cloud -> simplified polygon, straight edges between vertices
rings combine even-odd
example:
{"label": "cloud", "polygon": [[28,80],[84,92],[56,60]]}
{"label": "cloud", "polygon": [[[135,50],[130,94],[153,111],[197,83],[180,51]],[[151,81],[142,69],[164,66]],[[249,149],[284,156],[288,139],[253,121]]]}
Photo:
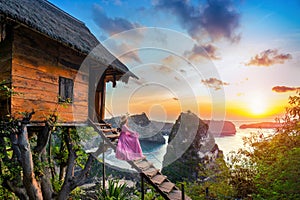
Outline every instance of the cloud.
{"label": "cloud", "polygon": [[276,86],[272,88],[272,91],[279,93],[292,92],[299,90],[300,90],[300,87],[294,87],[280,86]]}
{"label": "cloud", "polygon": [[179,77],[175,76],[174,78],[175,80],[180,82],[181,80]]}
{"label": "cloud", "polygon": [[214,46],[210,44],[205,44],[207,45],[194,45],[191,51],[186,51],[184,52],[184,56],[191,60],[196,60],[202,57],[205,58],[216,60],[219,59],[221,59],[216,56],[216,52],[217,48]]}
{"label": "cloud", "polygon": [[140,79],[129,79],[132,83],[137,85],[140,86],[144,85],[148,82],[144,79],[146,78],[140,77],[138,78]]}
{"label": "cloud", "polygon": [[139,56],[138,51],[139,50],[135,50],[133,46],[132,48],[130,45],[123,43],[120,45],[118,45],[119,51],[123,52],[127,52],[125,54],[121,56],[120,60],[124,62],[130,61],[133,60],[139,63],[143,63],[142,62]]}
{"label": "cloud", "polygon": [[118,17],[112,18],[108,17],[106,13],[104,11],[102,7],[97,4],[94,4],[93,9],[93,19],[96,24],[104,31],[108,34],[111,35],[122,32],[128,30],[141,27],[141,25],[137,23],[133,23],[129,21],[126,19]]}
{"label": "cloud", "polygon": [[174,61],[176,60],[173,55],[170,55],[162,59],[162,64],[167,65],[172,65],[177,62]]}
{"label": "cloud", "polygon": [[282,64],[286,61],[293,58],[292,57],[291,54],[278,54],[278,50],[276,49],[269,49],[264,51],[259,54],[255,55],[255,57],[252,57],[250,61],[245,64],[247,66],[253,65],[256,66],[270,66],[276,64]]}
{"label": "cloud", "polygon": [[225,82],[224,82],[216,78],[208,78],[210,79],[201,80],[202,83],[207,86],[216,90],[222,89],[221,88],[222,86],[226,86],[230,84]]}
{"label": "cloud", "polygon": [[179,70],[179,71],[184,74],[186,73],[186,70],[182,69]]}
{"label": "cloud", "polygon": [[210,35],[211,39],[215,40],[225,38],[230,40],[234,42],[239,41],[240,35],[235,34],[236,29],[239,27],[240,21],[240,16],[235,9],[233,3],[229,0],[208,0],[205,5],[192,5],[191,1],[185,0],[157,0],[154,5],[154,8],[160,10],[167,11],[175,16],[179,22],[182,28],[186,29],[190,36],[196,39],[198,39],[202,37],[204,31]]}
{"label": "cloud", "polygon": [[162,73],[170,73],[174,71],[175,70],[171,68],[171,67],[163,65],[162,65],[155,67],[156,70]]}

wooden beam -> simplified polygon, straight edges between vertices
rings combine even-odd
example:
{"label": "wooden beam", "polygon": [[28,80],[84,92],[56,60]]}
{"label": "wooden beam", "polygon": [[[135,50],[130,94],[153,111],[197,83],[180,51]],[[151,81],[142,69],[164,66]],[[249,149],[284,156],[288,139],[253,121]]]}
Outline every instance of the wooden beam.
{"label": "wooden beam", "polygon": [[144,195],[145,191],[143,190],[145,190],[144,187],[144,180],[143,175],[144,174],[140,173],[141,181],[141,199],[144,200]]}

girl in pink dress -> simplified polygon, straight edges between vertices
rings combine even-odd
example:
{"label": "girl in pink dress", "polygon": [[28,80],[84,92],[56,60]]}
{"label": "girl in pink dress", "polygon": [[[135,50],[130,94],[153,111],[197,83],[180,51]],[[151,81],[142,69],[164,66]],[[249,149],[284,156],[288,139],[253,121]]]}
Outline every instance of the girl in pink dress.
{"label": "girl in pink dress", "polygon": [[116,150],[116,158],[123,160],[129,161],[130,160],[135,160],[140,159],[145,157],[142,152],[142,150],[139,141],[139,134],[129,129],[127,124],[128,120],[128,116],[122,116],[120,125],[121,129],[121,133],[119,138],[118,143]]}

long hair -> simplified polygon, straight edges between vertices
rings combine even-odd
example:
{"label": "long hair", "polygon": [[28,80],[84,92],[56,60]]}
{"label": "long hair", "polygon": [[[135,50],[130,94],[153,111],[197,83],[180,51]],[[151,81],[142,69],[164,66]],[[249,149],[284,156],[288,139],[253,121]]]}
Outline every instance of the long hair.
{"label": "long hair", "polygon": [[127,115],[122,115],[124,116],[121,116],[120,123],[120,127],[121,129],[123,125],[125,125],[128,120],[128,116]]}

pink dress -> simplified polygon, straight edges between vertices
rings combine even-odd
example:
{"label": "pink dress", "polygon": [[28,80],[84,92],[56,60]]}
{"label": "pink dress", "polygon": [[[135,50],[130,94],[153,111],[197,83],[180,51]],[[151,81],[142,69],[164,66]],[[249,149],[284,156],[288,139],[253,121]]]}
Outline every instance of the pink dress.
{"label": "pink dress", "polygon": [[139,137],[138,133],[131,130],[125,125],[123,125],[121,131],[120,138],[119,136],[118,144],[116,150],[116,158],[122,160],[126,160],[126,161],[139,159],[144,157],[142,151],[139,141],[138,137]]}

